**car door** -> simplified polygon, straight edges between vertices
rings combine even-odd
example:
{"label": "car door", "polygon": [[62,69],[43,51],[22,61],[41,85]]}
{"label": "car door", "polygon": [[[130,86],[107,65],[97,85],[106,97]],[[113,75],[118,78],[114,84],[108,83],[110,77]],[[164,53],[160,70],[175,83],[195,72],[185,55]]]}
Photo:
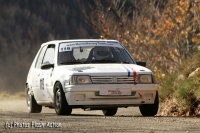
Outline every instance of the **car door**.
{"label": "car door", "polygon": [[46,101],[53,102],[53,91],[51,92],[53,84],[52,84],[53,79],[52,74],[54,69],[53,68],[45,69],[41,69],[41,66],[44,64],[54,64],[55,49],[55,45],[51,45],[53,44],[49,45],[48,45],[46,49],[44,54],[39,57],[39,61],[37,65],[38,68],[35,74],[36,77],[35,82],[37,90],[35,97],[37,101]]}
{"label": "car door", "polygon": [[31,72],[32,77],[31,78],[32,84],[32,88],[34,95],[34,96],[37,101],[42,98],[39,97],[41,97],[40,94],[40,83],[38,79],[39,74],[40,74],[42,62],[45,52],[47,48],[47,44],[46,46],[41,47],[41,49],[37,58],[36,61],[35,65]]}

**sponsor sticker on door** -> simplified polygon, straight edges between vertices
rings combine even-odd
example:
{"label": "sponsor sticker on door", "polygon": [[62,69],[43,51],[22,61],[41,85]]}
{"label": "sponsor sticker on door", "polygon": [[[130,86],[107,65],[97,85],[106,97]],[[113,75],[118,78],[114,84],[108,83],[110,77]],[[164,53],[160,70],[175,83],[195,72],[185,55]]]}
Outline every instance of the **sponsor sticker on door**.
{"label": "sponsor sticker on door", "polygon": [[131,89],[126,89],[128,88],[124,89],[126,88],[104,88],[100,89],[100,95],[110,95],[114,96],[119,95],[131,95]]}

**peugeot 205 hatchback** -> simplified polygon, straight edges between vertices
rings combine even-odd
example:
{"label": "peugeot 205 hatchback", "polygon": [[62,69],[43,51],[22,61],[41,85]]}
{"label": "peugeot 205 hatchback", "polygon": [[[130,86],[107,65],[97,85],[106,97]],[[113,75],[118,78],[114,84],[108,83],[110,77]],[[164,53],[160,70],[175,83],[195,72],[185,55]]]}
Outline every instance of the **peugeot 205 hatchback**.
{"label": "peugeot 205 hatchback", "polygon": [[55,108],[55,112],[59,115],[70,115],[73,108],[78,108],[94,110],[102,110],[104,115],[109,116],[115,115],[119,107],[139,106],[142,116],[153,116],[157,113],[159,101],[158,98],[157,85],[153,73],[149,69],[145,68],[146,63],[141,61],[139,62],[135,62],[124,47],[116,40],[92,40],[70,40],[52,41],[42,44],[30,68],[27,78],[25,90],[27,95],[27,101],[28,111],[31,113],[40,113],[42,109],[42,106],[53,108]]}

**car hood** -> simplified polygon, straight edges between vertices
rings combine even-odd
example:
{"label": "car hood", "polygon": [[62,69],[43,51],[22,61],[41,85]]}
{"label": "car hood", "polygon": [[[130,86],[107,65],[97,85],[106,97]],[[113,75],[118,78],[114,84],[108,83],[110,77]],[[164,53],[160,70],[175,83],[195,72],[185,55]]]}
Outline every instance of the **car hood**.
{"label": "car hood", "polygon": [[76,75],[81,75],[98,76],[128,76],[140,74],[151,74],[152,72],[148,69],[144,67],[134,64],[82,64],[78,65],[69,65],[59,66],[61,69],[63,73],[63,71],[67,71],[67,73],[71,75],[71,74]]}

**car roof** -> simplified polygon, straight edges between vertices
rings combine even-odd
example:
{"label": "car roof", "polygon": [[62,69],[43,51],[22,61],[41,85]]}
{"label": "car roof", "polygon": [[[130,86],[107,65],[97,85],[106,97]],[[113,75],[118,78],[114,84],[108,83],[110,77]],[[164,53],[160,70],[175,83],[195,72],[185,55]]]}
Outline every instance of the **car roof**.
{"label": "car roof", "polygon": [[48,44],[53,44],[57,45],[61,43],[68,42],[80,42],[84,41],[85,43],[85,41],[90,42],[96,41],[107,42],[114,42],[118,43],[120,42],[116,40],[112,40],[98,39],[74,39],[70,40],[57,40],[49,41],[45,43],[42,44],[41,47]]}

